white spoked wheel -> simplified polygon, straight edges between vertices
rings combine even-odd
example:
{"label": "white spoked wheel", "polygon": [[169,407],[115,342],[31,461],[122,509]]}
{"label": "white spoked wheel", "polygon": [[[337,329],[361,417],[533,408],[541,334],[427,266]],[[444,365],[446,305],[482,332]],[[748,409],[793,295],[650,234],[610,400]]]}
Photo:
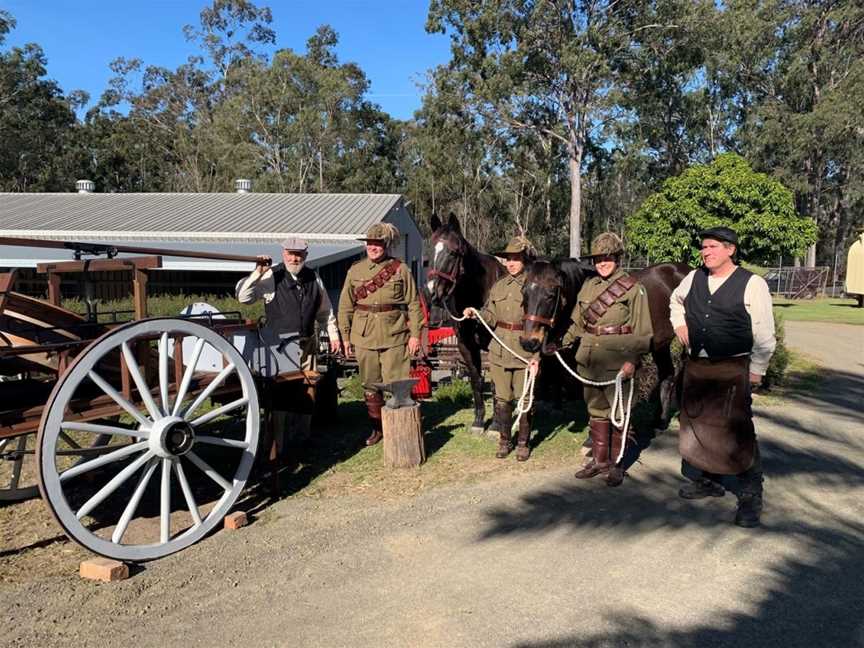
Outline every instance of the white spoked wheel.
{"label": "white spoked wheel", "polygon": [[[173,319],[147,319],[121,326],[94,341],[60,378],[45,407],[36,446],[40,489],[55,517],[72,539],[98,554],[122,560],[145,561],[168,555],[195,543],[220,524],[241,493],[253,464],[258,441],[259,411],[255,382],[240,353],[218,333],[193,321]],[[66,453],[57,450],[65,436],[87,441],[108,435],[124,442],[102,447],[99,452],[69,465]],[[206,347],[209,355],[221,353],[223,369],[216,374],[195,372],[198,361]],[[123,410],[121,422],[108,425],[91,421],[105,405]],[[131,384],[130,397],[122,395],[116,371],[120,357],[124,358]],[[179,365],[171,356],[178,340],[194,340],[193,352]],[[94,384],[99,395],[93,398]]]}

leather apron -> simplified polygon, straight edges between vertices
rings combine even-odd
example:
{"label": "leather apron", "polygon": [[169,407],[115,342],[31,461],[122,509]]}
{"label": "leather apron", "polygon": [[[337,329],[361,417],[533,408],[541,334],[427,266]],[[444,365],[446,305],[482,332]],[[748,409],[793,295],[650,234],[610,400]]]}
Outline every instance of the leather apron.
{"label": "leather apron", "polygon": [[751,406],[752,401],[749,377],[749,355],[729,358],[712,359],[706,358],[688,358],[683,371],[680,423],[679,448],[682,458],[695,467],[714,474],[736,475],[752,467],[756,445]]}

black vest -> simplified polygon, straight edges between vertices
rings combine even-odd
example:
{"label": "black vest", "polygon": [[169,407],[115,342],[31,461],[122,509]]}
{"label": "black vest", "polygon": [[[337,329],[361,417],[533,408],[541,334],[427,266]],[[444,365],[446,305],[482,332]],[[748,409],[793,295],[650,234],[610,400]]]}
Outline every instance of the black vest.
{"label": "black vest", "polygon": [[316,316],[321,300],[321,290],[315,272],[305,266],[299,274],[296,281],[281,263],[273,267],[275,286],[275,296],[265,307],[268,326],[278,333],[297,333],[304,338],[313,335]]}
{"label": "black vest", "polygon": [[690,290],[684,302],[689,339],[692,353],[695,357],[704,349],[709,357],[728,357],[752,352],[753,340],[751,319],[745,308],[744,297],[745,290],[752,273],[739,266],[712,295],[708,287],[708,271],[704,267],[695,272]]}

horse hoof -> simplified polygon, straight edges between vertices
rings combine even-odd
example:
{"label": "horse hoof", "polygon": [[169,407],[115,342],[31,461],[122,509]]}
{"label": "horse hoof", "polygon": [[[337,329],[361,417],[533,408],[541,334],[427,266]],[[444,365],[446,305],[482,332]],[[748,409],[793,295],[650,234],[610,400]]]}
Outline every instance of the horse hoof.
{"label": "horse hoof", "polygon": [[475,435],[483,435],[486,429],[482,426],[474,425],[472,425],[470,429],[471,433]]}

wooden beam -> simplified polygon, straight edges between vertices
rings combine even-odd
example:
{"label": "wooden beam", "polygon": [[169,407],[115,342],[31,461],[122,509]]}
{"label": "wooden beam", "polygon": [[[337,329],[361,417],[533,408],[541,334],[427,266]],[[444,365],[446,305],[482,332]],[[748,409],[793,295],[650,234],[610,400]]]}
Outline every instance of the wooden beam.
{"label": "wooden beam", "polygon": [[70,261],[41,263],[37,265],[37,273],[76,273],[92,271],[119,271],[157,269],[162,267],[162,258],[158,256],[139,257]]}

